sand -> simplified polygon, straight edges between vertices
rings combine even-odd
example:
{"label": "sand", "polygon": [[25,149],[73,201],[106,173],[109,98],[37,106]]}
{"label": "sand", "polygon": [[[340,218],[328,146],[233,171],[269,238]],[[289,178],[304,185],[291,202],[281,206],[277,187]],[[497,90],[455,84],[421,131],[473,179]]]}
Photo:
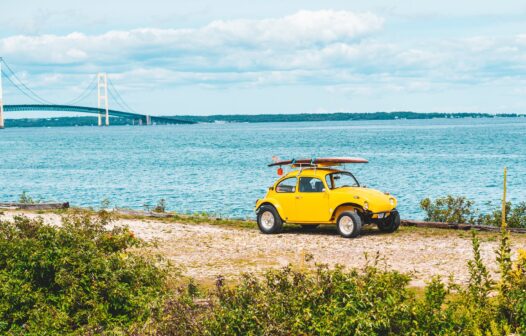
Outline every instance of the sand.
{"label": "sand", "polygon": [[[244,272],[259,272],[269,268],[283,267],[290,263],[307,267],[313,267],[313,263],[339,264],[349,267],[363,267],[367,259],[372,260],[378,252],[381,257],[380,266],[406,273],[411,273],[413,278],[412,285],[421,287],[434,276],[440,276],[445,279],[452,275],[456,283],[465,283],[469,277],[467,262],[472,256],[471,236],[468,232],[448,230],[404,228],[393,234],[380,233],[375,228],[366,230],[360,237],[353,239],[341,238],[334,229],[328,227],[312,232],[305,232],[300,229],[293,229],[281,234],[265,235],[254,229],[242,229],[202,224],[167,223],[155,220],[119,219],[113,225],[127,225],[139,237],[148,241],[157,240],[159,245],[156,250],[181,268],[184,275],[193,277],[201,281],[212,281],[220,275],[228,279],[237,277]],[[480,233],[482,255],[495,278],[496,276],[495,251],[498,245],[497,234]],[[54,214],[40,214],[16,211],[5,211],[0,219],[8,219],[21,212],[29,217],[42,217],[47,225],[61,225],[61,216]],[[526,235],[512,235],[512,244],[514,253],[519,247],[526,248]],[[303,263],[306,255],[312,255],[314,260],[309,263]]]}

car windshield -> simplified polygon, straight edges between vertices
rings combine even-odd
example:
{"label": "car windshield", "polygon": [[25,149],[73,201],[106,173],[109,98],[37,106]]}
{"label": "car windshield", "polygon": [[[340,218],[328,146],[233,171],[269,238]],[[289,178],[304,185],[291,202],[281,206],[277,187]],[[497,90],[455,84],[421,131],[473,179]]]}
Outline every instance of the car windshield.
{"label": "car windshield", "polygon": [[354,176],[351,173],[347,172],[335,172],[337,173],[332,173],[327,175],[326,177],[326,181],[329,188],[332,189],[340,188],[345,187],[358,187],[360,186],[358,182]]}

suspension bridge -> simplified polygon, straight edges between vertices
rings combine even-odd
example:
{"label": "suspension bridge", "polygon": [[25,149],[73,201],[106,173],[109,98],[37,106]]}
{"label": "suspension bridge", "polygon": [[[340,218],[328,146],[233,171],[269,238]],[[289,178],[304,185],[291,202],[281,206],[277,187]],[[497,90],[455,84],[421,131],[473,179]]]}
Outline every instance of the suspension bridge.
{"label": "suspension bridge", "polygon": [[[110,126],[110,117],[126,118],[131,120],[138,125],[167,124],[192,124],[195,122],[168,117],[150,115],[138,113],[129,106],[115,87],[106,73],[98,73],[78,96],[71,100],[62,104],[55,103],[43,98],[22,81],[7,63],[0,56],[0,129],[4,128],[4,112],[23,112],[28,111],[85,113],[98,115],[98,126]],[[4,104],[3,78],[24,96],[30,100],[32,104]],[[97,107],[85,106],[79,104],[87,98],[97,91]],[[110,97],[112,102],[119,109],[109,109]]]}

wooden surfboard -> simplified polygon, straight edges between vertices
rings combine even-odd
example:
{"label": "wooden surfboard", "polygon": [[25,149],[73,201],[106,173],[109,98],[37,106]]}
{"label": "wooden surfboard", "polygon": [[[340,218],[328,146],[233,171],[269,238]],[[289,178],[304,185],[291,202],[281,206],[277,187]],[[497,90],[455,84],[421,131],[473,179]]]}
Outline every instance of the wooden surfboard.
{"label": "wooden surfboard", "polygon": [[327,158],[315,158],[297,159],[278,161],[272,163],[267,166],[271,167],[274,166],[291,165],[292,167],[313,166],[336,166],[345,164],[360,163],[368,163],[368,160],[363,158],[353,157],[331,157]]}

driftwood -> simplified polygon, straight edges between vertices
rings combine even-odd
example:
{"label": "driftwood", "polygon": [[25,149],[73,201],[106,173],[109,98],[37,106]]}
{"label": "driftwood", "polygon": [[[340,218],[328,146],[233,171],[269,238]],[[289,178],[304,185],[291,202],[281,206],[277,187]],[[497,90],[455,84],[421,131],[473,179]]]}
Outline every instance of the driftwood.
{"label": "driftwood", "polygon": [[165,213],[149,211],[145,211],[126,209],[120,208],[116,208],[112,211],[118,214],[130,216],[141,216],[146,217],[163,218],[167,218],[174,217],[174,215],[169,213]]}
{"label": "driftwood", "polygon": [[[480,231],[489,231],[498,232],[501,230],[500,227],[481,225],[468,224],[454,223],[432,222],[419,221],[413,220],[402,220],[401,224],[405,226],[411,226],[429,228],[453,229],[460,230],[470,230],[472,229]],[[519,233],[526,233],[526,228],[507,228],[510,232]]]}
{"label": "driftwood", "polygon": [[[170,212],[162,212],[164,213],[152,211],[135,210],[123,208],[114,208],[113,212],[121,215],[130,216],[150,217],[159,218],[175,218],[175,217],[184,219],[186,218],[190,219],[191,218],[199,217],[199,214],[191,215],[193,214],[185,214]],[[214,216],[202,216],[210,221],[215,221],[231,219],[232,220],[251,222],[256,223],[256,220],[251,220],[236,218],[225,218]]]}
{"label": "driftwood", "polygon": [[35,210],[41,210],[60,209],[64,209],[69,208],[69,202],[59,203],[17,203],[11,202],[13,203],[0,203],[0,208],[3,209],[12,209]]}

